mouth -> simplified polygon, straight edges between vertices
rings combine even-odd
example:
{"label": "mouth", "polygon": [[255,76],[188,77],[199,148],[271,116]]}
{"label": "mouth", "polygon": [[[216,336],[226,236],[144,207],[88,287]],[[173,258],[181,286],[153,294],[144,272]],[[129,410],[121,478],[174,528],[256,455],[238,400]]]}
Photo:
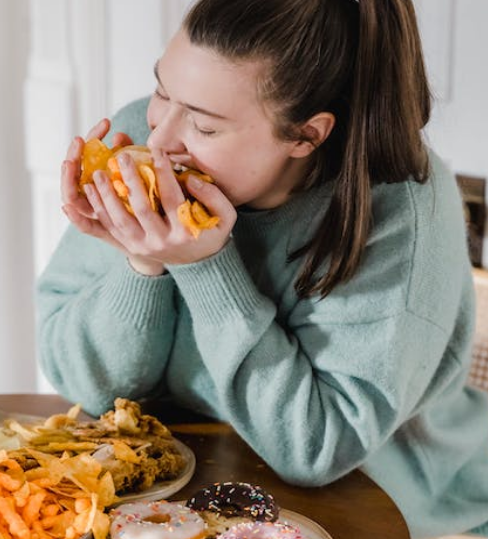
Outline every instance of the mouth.
{"label": "mouth", "polygon": [[195,171],[204,174],[204,173],[200,168],[196,166],[192,163],[188,161],[184,162],[187,164],[184,164],[180,162],[171,161],[171,165],[173,169],[173,170],[176,174],[180,174],[189,171]]}
{"label": "mouth", "polygon": [[186,166],[180,163],[176,163],[172,162],[172,167],[175,172],[183,172],[189,170],[189,167]]}

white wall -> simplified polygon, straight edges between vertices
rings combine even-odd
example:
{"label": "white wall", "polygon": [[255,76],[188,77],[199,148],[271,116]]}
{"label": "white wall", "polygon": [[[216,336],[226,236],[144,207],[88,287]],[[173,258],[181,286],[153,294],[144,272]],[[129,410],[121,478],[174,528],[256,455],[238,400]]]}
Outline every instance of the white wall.
{"label": "white wall", "polygon": [[27,0],[0,0],[0,202],[0,392],[19,391],[33,391],[36,386],[36,375],[34,351],[34,317],[32,289],[33,285],[31,196],[29,179],[25,163],[22,96],[21,87],[26,74],[28,33]]}
{"label": "white wall", "polygon": [[[427,64],[436,101],[431,121],[426,130],[430,143],[456,173],[488,178],[488,62],[486,56],[486,26],[488,22],[488,2],[484,0],[414,0],[417,8]],[[485,239],[483,247],[483,266],[488,267],[488,211],[485,226]]]}
{"label": "white wall", "polygon": [[[68,222],[60,210],[59,189],[59,168],[70,140],[77,134],[83,135],[103,117],[110,116],[120,107],[132,100],[151,93],[155,85],[153,66],[168,40],[178,27],[189,0],[144,0],[143,4],[134,0],[30,0],[30,19],[31,39],[28,75],[26,82],[27,163],[32,184],[35,231],[34,236],[35,274],[39,275],[46,265]],[[38,390],[45,391],[53,390],[38,371]],[[46,137],[46,125],[50,130]]]}
{"label": "white wall", "polygon": [[474,175],[488,176],[488,69],[486,37],[486,26],[488,22],[488,2],[484,0],[416,0],[428,66],[430,71],[433,88],[437,99],[433,117],[428,129],[429,136],[433,146],[450,164],[456,172]]}
{"label": "white wall", "polygon": [[[59,167],[70,139],[76,134],[84,134],[101,117],[110,115],[128,101],[151,92],[154,86],[152,67],[169,38],[176,29],[191,0],[0,0],[0,184],[3,194],[0,198],[0,392],[32,390],[36,387],[36,379],[32,291],[34,278],[44,267],[67,223],[60,209],[59,192]],[[432,144],[449,163],[454,171],[488,177],[488,63],[483,57],[488,9],[488,0],[414,0],[417,7],[429,70],[438,100],[427,133]],[[51,390],[40,375],[37,387],[45,392]],[[33,218],[28,209],[32,193]]]}

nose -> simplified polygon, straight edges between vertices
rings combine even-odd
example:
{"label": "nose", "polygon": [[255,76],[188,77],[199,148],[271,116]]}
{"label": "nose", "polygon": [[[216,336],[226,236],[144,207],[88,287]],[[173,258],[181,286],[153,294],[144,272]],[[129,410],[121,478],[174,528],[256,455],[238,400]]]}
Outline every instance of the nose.
{"label": "nose", "polygon": [[147,146],[151,149],[159,149],[168,154],[177,154],[186,152],[186,147],[182,138],[182,132],[181,119],[176,115],[169,113],[160,119],[153,129],[147,140]]}

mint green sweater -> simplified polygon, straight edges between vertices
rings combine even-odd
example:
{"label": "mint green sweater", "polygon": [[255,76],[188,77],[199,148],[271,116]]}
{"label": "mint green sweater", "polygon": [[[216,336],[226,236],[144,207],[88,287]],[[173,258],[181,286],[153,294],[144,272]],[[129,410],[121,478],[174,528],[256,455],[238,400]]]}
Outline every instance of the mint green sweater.
{"label": "mint green sweater", "polygon": [[[166,396],[181,405],[229,421],[237,431],[286,481],[305,486],[324,485],[359,467],[382,486],[400,507],[414,538],[473,530],[488,533],[488,395],[465,386],[470,360],[470,344],[474,321],[474,300],[461,205],[455,180],[433,153],[431,178],[425,186],[410,182],[373,187],[373,227],[362,266],[351,281],[334,289],[326,299],[298,299],[294,289],[301,262],[288,262],[288,256],[309,237],[330,197],[330,187],[315,188],[273,211],[240,212],[230,243],[216,255],[198,263],[170,267],[167,275],[147,278],[132,271],[121,254],[100,241],[69,228],[39,282],[39,340],[42,368],[58,392],[95,415],[108,409],[117,395],[135,399],[150,395]],[[113,129],[128,132],[139,143],[144,143],[148,134],[145,118],[146,101],[138,101],[115,116]]]}

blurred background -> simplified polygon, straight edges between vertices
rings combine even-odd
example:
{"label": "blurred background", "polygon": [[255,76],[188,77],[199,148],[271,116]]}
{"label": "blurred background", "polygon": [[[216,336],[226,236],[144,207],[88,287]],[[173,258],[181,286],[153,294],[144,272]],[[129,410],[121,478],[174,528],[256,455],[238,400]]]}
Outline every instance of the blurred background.
{"label": "blurred background", "polygon": [[[190,5],[190,0],[10,0],[0,0],[0,367],[0,393],[47,391],[51,389],[38,370],[36,357],[34,288],[35,280],[46,264],[67,224],[60,207],[59,170],[67,147],[73,135],[84,135],[100,118],[111,115],[128,101],[151,93],[154,88],[153,66]],[[415,0],[427,64],[436,101],[433,117],[426,130],[426,138],[459,177],[475,233],[477,264],[488,267],[488,243],[486,239],[484,181],[488,176],[488,63],[484,57],[488,4],[487,0]]]}

